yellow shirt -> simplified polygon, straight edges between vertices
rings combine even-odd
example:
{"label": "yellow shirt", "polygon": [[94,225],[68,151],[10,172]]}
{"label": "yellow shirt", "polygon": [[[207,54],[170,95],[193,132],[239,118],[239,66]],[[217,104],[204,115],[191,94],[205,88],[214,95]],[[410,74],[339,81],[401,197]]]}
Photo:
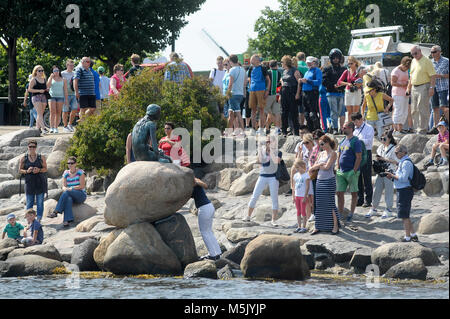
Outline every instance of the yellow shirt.
{"label": "yellow shirt", "polygon": [[[369,93],[365,95],[365,96],[367,107],[367,113],[366,120],[371,121],[377,121],[378,117],[377,113],[380,112],[384,112],[384,105],[383,94],[382,92],[378,92],[376,96],[372,98]],[[375,100],[376,106],[375,106],[373,102],[374,102]]]}
{"label": "yellow shirt", "polygon": [[430,82],[431,76],[436,75],[435,69],[430,59],[425,56],[421,56],[423,57],[419,60],[415,59],[412,60],[410,73],[411,85],[421,85]]}

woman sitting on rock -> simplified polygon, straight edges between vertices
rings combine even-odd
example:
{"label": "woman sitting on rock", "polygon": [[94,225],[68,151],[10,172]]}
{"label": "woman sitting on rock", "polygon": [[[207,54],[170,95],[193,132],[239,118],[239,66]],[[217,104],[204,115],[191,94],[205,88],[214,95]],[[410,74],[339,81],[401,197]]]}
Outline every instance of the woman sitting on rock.
{"label": "woman sitting on rock", "polygon": [[175,161],[179,160],[181,165],[186,167],[190,165],[190,160],[184,151],[181,146],[181,136],[172,135],[172,131],[176,128],[175,127],[174,123],[170,122],[166,122],[164,126],[164,130],[167,135],[161,139],[158,146],[161,150],[162,149],[165,155],[171,157]]}
{"label": "woman sitting on rock", "polygon": [[194,198],[195,205],[198,210],[198,219],[199,229],[204,242],[207,248],[209,254],[201,257],[201,260],[207,259],[214,260],[218,260],[222,252],[215,236],[212,229],[212,225],[215,211],[215,209],[213,205],[206,195],[204,189],[208,188],[207,184],[197,178],[194,178],[195,184],[191,198]]}
{"label": "woman sitting on rock", "polygon": [[63,174],[63,181],[64,185],[63,188],[64,192],[61,196],[55,209],[50,215],[49,218],[56,218],[58,213],[64,213],[64,219],[63,226],[68,227],[71,222],[73,222],[74,218],[72,210],[73,203],[79,204],[83,203],[86,199],[85,182],[85,174],[83,170],[77,168],[76,163],[76,157],[72,156],[68,158],[68,162],[69,170],[66,170]]}
{"label": "woman sitting on rock", "polygon": [[257,181],[250,201],[248,205],[248,215],[242,220],[247,222],[249,221],[258,199],[268,184],[270,192],[270,194],[272,201],[272,211],[273,209],[271,225],[275,227],[278,226],[275,222],[277,218],[278,208],[278,196],[279,182],[276,178],[277,167],[281,160],[282,152],[278,150],[275,136],[267,136],[265,146],[260,147],[258,151],[258,162],[262,164],[261,167],[260,175]]}

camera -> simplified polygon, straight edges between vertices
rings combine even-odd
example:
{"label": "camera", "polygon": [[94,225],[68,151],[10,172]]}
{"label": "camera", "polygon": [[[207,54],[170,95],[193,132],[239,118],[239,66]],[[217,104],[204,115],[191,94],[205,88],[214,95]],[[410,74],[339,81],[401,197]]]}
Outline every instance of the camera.
{"label": "camera", "polygon": [[388,170],[384,172],[380,172],[378,175],[381,177],[386,177],[388,173],[394,174],[395,173],[391,170]]}
{"label": "camera", "polygon": [[[389,170],[389,163],[385,161],[381,160],[374,160],[373,163],[373,169],[375,173],[382,177],[385,177],[386,175],[386,171],[394,173]],[[384,176],[381,175],[383,174]]]}
{"label": "camera", "polygon": [[351,93],[352,91],[352,93],[355,92],[357,89],[357,87],[353,85],[353,81],[352,84],[349,89]]}

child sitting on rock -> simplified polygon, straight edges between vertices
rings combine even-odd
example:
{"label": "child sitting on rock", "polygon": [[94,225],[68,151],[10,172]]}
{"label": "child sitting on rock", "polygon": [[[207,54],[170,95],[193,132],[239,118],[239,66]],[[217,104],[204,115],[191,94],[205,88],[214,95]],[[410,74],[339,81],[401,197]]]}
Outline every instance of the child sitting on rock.
{"label": "child sitting on rock", "polygon": [[14,239],[19,241],[24,237],[20,236],[20,231],[24,229],[24,226],[16,221],[16,216],[12,213],[7,216],[7,221],[8,223],[4,229],[2,236],[2,239],[4,239],[6,233],[8,237],[9,238]]}
{"label": "child sitting on rock", "polygon": [[[22,239],[21,243],[25,245],[25,247],[41,244],[42,244],[44,237],[42,226],[36,219],[36,212],[32,209],[28,209],[26,212],[25,217],[28,223],[28,225],[25,229],[23,234],[24,238]],[[30,237],[27,237],[27,232],[30,228],[31,232]]]}
{"label": "child sitting on rock", "polygon": [[434,159],[438,148],[439,148],[441,155],[441,159],[439,163],[438,162],[438,166],[444,166],[448,164],[447,152],[449,151],[449,132],[447,128],[446,123],[442,121],[438,123],[437,128],[439,132],[438,135],[438,139],[437,141],[432,147],[431,157],[428,163],[427,162],[424,166],[425,169],[429,167],[434,165]]}
{"label": "child sitting on rock", "polygon": [[296,206],[297,212],[297,217],[298,227],[293,233],[303,233],[307,232],[306,226],[306,222],[310,215],[310,207],[308,199],[308,194],[313,195],[313,190],[312,183],[310,179],[309,175],[306,169],[306,163],[302,159],[298,158],[295,161],[291,171],[291,186],[294,191],[295,188],[295,192],[292,192],[293,202]]}

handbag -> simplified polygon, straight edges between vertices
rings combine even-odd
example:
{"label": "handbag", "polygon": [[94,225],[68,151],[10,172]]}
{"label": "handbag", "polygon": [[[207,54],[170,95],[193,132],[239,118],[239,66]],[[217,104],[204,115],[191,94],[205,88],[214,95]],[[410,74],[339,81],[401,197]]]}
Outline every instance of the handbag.
{"label": "handbag", "polygon": [[290,176],[285,164],[284,160],[281,160],[277,167],[276,176],[275,176],[278,181],[283,181],[285,182],[290,180]]}
{"label": "handbag", "polygon": [[319,170],[310,170],[312,169],[308,170],[308,174],[309,174],[311,180],[315,180],[317,179]]}
{"label": "handbag", "polygon": [[378,120],[382,122],[382,126],[385,127],[385,126],[389,126],[393,125],[393,122],[391,113],[380,112],[379,114],[378,112]]}

